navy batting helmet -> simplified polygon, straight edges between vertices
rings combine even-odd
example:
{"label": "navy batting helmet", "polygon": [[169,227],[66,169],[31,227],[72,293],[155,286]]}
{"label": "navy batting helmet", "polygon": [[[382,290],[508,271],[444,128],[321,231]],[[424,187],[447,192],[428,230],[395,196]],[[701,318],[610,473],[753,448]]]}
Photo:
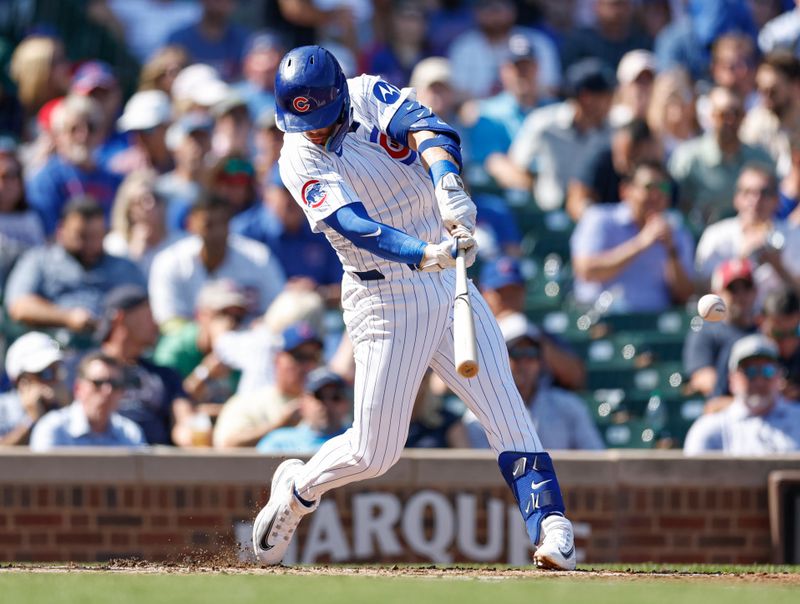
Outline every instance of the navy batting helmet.
{"label": "navy batting helmet", "polygon": [[349,118],[350,104],[346,78],[338,62],[329,51],[319,46],[303,46],[291,50],[283,57],[277,72],[275,84],[276,106],[276,122],[281,131],[292,133],[319,129],[332,125],[339,120],[343,122]]}

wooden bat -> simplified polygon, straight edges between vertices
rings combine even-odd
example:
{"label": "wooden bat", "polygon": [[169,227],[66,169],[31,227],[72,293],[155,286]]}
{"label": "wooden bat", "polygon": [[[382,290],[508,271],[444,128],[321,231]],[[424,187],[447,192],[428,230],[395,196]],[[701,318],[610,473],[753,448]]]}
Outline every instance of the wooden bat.
{"label": "wooden bat", "polygon": [[464,254],[465,250],[458,250],[456,261],[456,282],[454,304],[454,354],[455,368],[459,375],[468,378],[478,375],[479,367],[476,344],[474,318],[469,293]]}

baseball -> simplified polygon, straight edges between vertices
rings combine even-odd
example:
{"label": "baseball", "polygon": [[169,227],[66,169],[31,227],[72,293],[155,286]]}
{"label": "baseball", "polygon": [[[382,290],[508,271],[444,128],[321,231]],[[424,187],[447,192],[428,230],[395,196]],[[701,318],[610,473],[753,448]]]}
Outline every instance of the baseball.
{"label": "baseball", "polygon": [[697,306],[699,315],[706,321],[715,322],[724,319],[727,311],[724,301],[718,296],[713,294],[707,294],[700,298]]}

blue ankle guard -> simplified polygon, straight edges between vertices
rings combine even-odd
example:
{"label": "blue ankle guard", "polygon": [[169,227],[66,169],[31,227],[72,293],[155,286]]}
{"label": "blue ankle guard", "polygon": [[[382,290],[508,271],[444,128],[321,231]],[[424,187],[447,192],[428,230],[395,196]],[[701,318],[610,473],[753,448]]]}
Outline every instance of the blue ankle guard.
{"label": "blue ankle guard", "polygon": [[563,515],[565,510],[562,495],[550,456],[547,452],[533,453],[507,451],[500,454],[498,462],[502,474],[512,491],[521,511],[531,542],[535,545],[539,543],[541,521],[546,517],[555,513]]}

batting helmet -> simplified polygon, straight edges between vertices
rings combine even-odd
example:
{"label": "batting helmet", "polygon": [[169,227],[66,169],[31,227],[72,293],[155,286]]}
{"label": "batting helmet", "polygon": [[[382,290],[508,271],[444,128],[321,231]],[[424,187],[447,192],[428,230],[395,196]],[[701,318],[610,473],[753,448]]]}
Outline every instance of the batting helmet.
{"label": "batting helmet", "polygon": [[292,133],[308,131],[327,127],[340,120],[344,122],[349,116],[350,104],[346,78],[338,62],[330,52],[319,46],[303,46],[291,50],[283,57],[277,72],[275,84],[276,108],[276,122],[281,131]]}

